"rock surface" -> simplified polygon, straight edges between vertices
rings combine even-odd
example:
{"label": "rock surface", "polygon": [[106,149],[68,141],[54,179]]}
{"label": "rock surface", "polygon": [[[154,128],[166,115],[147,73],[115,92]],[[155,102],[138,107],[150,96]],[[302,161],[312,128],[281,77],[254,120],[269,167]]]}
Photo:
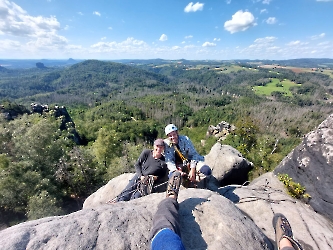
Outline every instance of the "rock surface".
{"label": "rock surface", "polygon": [[113,199],[125,188],[129,181],[136,174],[132,173],[127,173],[116,177],[111,180],[105,185],[100,188],[86,199],[83,205],[83,208],[92,208],[100,206],[105,204],[109,201]]}
{"label": "rock surface", "polygon": [[[149,235],[152,223],[152,218],[160,201],[166,196],[162,192],[128,202],[121,202],[110,205],[101,205],[97,208],[91,209],[84,209],[78,212],[64,216],[44,218],[39,220],[23,223],[0,232],[0,243],[3,249],[81,249],[149,249]],[[219,194],[207,190],[195,189],[187,189],[180,193],[179,199],[180,207],[179,211],[181,219],[182,237],[186,249],[273,249],[271,243],[261,230],[230,201]]]}
{"label": "rock surface", "polygon": [[205,163],[211,167],[213,174],[218,181],[221,186],[232,184],[243,184],[248,178],[248,172],[253,168],[253,164],[244,158],[239,151],[232,147],[228,145],[221,145],[220,143],[216,143],[212,148],[208,155],[205,156]]}
{"label": "rock surface", "polygon": [[298,200],[294,199],[286,193],[283,185],[273,173],[267,173],[258,178],[247,186],[232,186],[222,187],[217,191],[222,195],[234,202],[237,207],[245,214],[250,217],[269,239],[275,240],[275,236],[272,224],[272,219],[275,213],[282,213],[287,217],[292,227],[295,238],[300,242],[304,249],[332,249],[333,245],[333,223],[323,216],[317,213],[308,205]]}
{"label": "rock surface", "polygon": [[281,173],[287,174],[294,179],[292,180],[306,187],[306,193],[310,194],[312,198],[310,199],[309,203],[315,211],[326,216],[333,221],[333,186],[332,182],[333,178],[333,115],[330,115],[326,120],[319,125],[317,129],[306,135],[301,144],[294,149],[277,167],[274,171],[275,174]]}
{"label": "rock surface", "polygon": [[[179,208],[182,240],[187,249],[273,249],[274,233],[272,225],[272,220],[274,213],[281,212],[287,216],[293,228],[295,236],[301,243],[305,249],[332,249],[333,235],[333,226],[331,221],[316,213],[308,206],[293,199],[284,193],[283,188],[275,176],[270,173],[248,186],[230,186],[221,188],[216,192],[200,189],[189,189],[181,190],[179,197],[180,209]],[[149,236],[153,215],[156,211],[158,203],[165,197],[165,193],[157,193],[127,202],[121,202],[110,205],[103,204],[93,208],[86,208],[74,213],[64,216],[50,217],[24,223],[9,228],[0,232],[0,244],[3,249],[13,250],[30,249],[149,249]]]}

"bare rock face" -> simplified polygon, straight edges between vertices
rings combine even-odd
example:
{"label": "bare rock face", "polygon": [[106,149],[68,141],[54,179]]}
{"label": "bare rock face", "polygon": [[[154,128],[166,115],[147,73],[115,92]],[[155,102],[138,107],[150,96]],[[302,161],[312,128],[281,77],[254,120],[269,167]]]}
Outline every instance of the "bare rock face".
{"label": "bare rock face", "polygon": [[262,230],[269,239],[275,240],[275,234],[272,225],[272,219],[275,213],[281,213],[285,215],[291,224],[294,236],[301,244],[304,250],[309,249],[332,249],[333,235],[333,223],[323,216],[317,213],[308,205],[300,201],[293,198],[287,194],[283,185],[273,173],[267,173],[258,178],[248,186],[232,185],[220,188],[217,192],[234,202],[237,207],[245,214],[254,221],[257,226]]}
{"label": "bare rock face", "polygon": [[[311,207],[293,199],[285,193],[281,184],[273,174],[268,173],[246,187],[241,185],[222,187],[216,192],[200,189],[189,189],[181,190],[178,198],[181,230],[181,237],[186,249],[269,249],[273,250],[275,237],[272,225],[272,220],[274,213],[282,213],[286,215],[292,226],[295,237],[302,245],[304,249],[331,249],[333,240],[333,226],[331,221],[313,211]],[[65,216],[49,217],[24,223],[11,227],[0,232],[0,244],[3,249],[13,250],[28,249],[149,249],[150,245],[149,238],[153,216],[156,212],[158,203],[165,198],[165,193],[157,193],[127,202],[120,202],[110,205],[102,204],[93,208],[85,208],[80,211]]]}
{"label": "bare rock face", "polygon": [[299,183],[306,188],[306,193],[310,194],[312,198],[310,199],[309,203],[315,211],[333,220],[333,169],[333,115],[330,115],[325,121],[320,124],[316,130],[306,135],[301,144],[294,149],[278,166],[274,171],[275,174],[288,174],[295,182]]}
{"label": "bare rock face", "polygon": [[127,173],[116,177],[111,180],[105,185],[100,188],[86,199],[83,205],[83,208],[94,208],[107,203],[109,201],[113,199],[118,195],[119,195],[124,188],[125,188],[128,183],[130,179],[132,179],[135,174],[133,173]]}
{"label": "bare rock face", "polygon": [[[20,224],[4,230],[0,232],[0,244],[3,249],[12,250],[29,249],[137,249],[150,249],[149,237],[153,215],[156,211],[158,203],[165,198],[165,194],[157,193],[127,202],[121,202],[110,205],[102,205],[94,209],[86,209],[64,216],[50,217]],[[182,240],[187,250],[188,249],[273,249],[271,242],[253,222],[250,218],[244,215],[231,201],[216,193],[207,190],[197,189],[188,189],[182,191],[179,196]]]}
{"label": "bare rock face", "polygon": [[212,169],[212,173],[218,181],[221,186],[232,184],[242,184],[247,181],[248,177],[247,178],[248,172],[253,168],[253,164],[244,158],[239,151],[228,145],[221,145],[220,143],[216,143],[212,148],[209,154],[205,156],[205,164],[209,165]]}

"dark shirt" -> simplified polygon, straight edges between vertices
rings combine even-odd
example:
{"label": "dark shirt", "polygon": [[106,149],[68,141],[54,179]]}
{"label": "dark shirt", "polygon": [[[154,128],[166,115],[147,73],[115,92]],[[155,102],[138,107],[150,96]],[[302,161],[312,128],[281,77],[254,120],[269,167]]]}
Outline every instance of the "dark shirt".
{"label": "dark shirt", "polygon": [[136,173],[139,177],[143,176],[152,175],[156,176],[160,178],[164,177],[167,173],[167,166],[165,162],[165,159],[163,155],[158,159],[154,159],[152,151],[147,149],[142,152],[135,165]]}

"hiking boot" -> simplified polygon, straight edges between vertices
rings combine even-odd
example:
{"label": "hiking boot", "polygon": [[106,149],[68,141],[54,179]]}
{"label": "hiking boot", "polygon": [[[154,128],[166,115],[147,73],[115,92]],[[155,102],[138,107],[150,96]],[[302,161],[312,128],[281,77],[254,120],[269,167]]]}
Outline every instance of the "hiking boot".
{"label": "hiking boot", "polygon": [[179,171],[175,171],[171,176],[168,182],[167,190],[166,193],[166,197],[174,196],[172,197],[177,200],[180,186],[181,182],[181,173]]}
{"label": "hiking boot", "polygon": [[279,244],[282,239],[284,238],[288,239],[294,248],[294,249],[298,250],[302,250],[302,248],[300,244],[293,238],[293,235],[291,227],[287,219],[283,214],[278,213],[274,215],[273,220],[273,225],[275,232],[275,239],[277,246],[278,250],[280,250]]}

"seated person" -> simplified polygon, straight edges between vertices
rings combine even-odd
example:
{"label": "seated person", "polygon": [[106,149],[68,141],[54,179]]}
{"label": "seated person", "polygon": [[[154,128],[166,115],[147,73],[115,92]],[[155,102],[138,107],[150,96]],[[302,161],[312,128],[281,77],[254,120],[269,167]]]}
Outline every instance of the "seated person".
{"label": "seated person", "polygon": [[[164,141],[161,139],[156,139],[154,142],[154,147],[152,151],[147,149],[143,150],[135,165],[136,173],[132,179],[131,179],[126,187],[112,202],[123,201],[127,201],[138,198],[144,195],[146,195],[139,191],[141,190],[138,188],[143,186],[139,184],[144,184],[149,185],[145,182],[152,180],[146,177],[150,176],[154,179],[154,184],[159,184],[163,182],[167,176],[167,166],[165,162],[164,156],[162,154],[164,150]],[[154,192],[154,190],[151,191]]]}
{"label": "seated person", "polygon": [[[196,167],[199,162],[204,162],[204,157],[199,154],[195,149],[190,139],[186,136],[178,134],[178,128],[174,124],[170,124],[165,127],[165,134],[169,137],[164,140],[165,144],[165,158],[169,171],[172,172],[177,170],[182,172],[183,178],[183,186],[187,179],[190,181],[184,186],[189,187],[195,187],[197,174]],[[204,168],[199,170],[198,173],[201,173],[207,176],[211,174],[211,170],[209,166],[205,165],[204,164]]]}

